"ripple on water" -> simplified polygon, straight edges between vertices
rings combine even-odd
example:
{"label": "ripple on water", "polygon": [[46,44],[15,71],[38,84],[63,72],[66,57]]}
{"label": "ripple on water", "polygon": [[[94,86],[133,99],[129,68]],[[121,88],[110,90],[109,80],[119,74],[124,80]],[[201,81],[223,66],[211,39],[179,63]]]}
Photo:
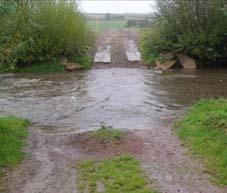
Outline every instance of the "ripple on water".
{"label": "ripple on water", "polygon": [[194,102],[202,97],[227,96],[227,90],[222,88],[227,88],[227,81],[226,72],[222,70],[212,71],[208,70],[193,72],[173,72],[156,73],[155,71],[142,69],[108,69],[104,70],[94,70],[85,72],[45,75],[30,75],[0,76],[0,114],[13,114],[30,118],[38,125],[45,125],[48,132],[57,132],[85,130],[100,126],[102,122],[109,125],[131,129],[147,129],[157,127],[162,123],[163,117],[169,117],[184,110]]}

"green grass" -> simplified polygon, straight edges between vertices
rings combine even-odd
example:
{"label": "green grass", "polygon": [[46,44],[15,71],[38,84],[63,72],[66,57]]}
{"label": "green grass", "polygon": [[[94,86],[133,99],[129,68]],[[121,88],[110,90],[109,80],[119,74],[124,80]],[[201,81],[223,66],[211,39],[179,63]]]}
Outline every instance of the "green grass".
{"label": "green grass", "polygon": [[[111,159],[106,160],[98,162],[89,160],[81,161],[77,166],[78,172],[77,183],[77,187],[80,193],[95,193],[99,192],[108,193],[157,193],[157,191],[148,188],[148,185],[146,177],[143,171],[140,169],[138,161],[130,156],[124,155],[122,156],[118,156]],[[97,185],[98,183],[103,185],[102,190],[98,190]]]}
{"label": "green grass", "polygon": [[48,73],[63,72],[65,71],[65,67],[61,64],[56,62],[52,63],[37,64],[33,64],[29,66],[21,67],[16,70],[16,72],[23,73]]}
{"label": "green grass", "polygon": [[[14,68],[6,67],[3,65],[0,66],[0,73],[10,73],[14,72],[21,73],[56,73],[63,72],[65,71],[65,67],[59,62],[50,62],[46,63],[41,63],[33,64],[25,66],[22,66]],[[69,61],[75,62],[79,64],[84,67],[85,70],[91,69],[92,62],[92,58],[90,56],[86,55],[79,57],[73,57],[69,58]]]}
{"label": "green grass", "polygon": [[24,145],[24,140],[26,137],[28,133],[26,129],[29,123],[29,121],[24,119],[13,117],[15,116],[10,116],[6,117],[0,117],[0,170],[4,167],[14,167],[23,159],[24,155],[22,148]]}
{"label": "green grass", "polygon": [[95,131],[91,131],[87,133],[90,135],[90,136],[103,141],[104,140],[106,141],[111,140],[118,139],[124,135],[125,133],[125,131],[121,129],[117,129],[109,126],[110,127],[102,126],[101,128]]}
{"label": "green grass", "polygon": [[159,53],[158,53],[155,51],[150,49],[151,46],[149,40],[148,41],[150,30],[146,28],[144,28],[144,29],[140,31],[140,50],[142,57],[144,61],[147,65],[148,67],[153,68],[156,66],[156,61],[159,57]]}
{"label": "green grass", "polygon": [[211,99],[207,100],[202,100],[197,103],[191,108],[187,112],[186,116],[175,124],[176,131],[179,137],[183,140],[183,144],[186,146],[203,160],[206,168],[206,172],[210,173],[212,177],[213,176],[211,180],[218,184],[222,184],[227,185],[227,99]]}
{"label": "green grass", "polygon": [[142,57],[144,61],[149,68],[154,68],[156,65],[156,61],[159,57],[159,54],[152,52],[147,48],[144,47],[140,49]]}
{"label": "green grass", "polygon": [[126,28],[127,24],[127,21],[125,20],[100,20],[99,19],[98,24],[97,26],[97,21],[95,20],[88,20],[88,25],[92,30],[99,31],[113,29],[122,29]]}
{"label": "green grass", "polygon": [[29,123],[29,121],[24,119],[13,117],[15,116],[10,116],[6,117],[0,117],[0,192],[8,192],[8,188],[5,177],[5,171],[4,169],[8,168],[12,168],[16,167],[19,162],[24,158],[24,154],[22,150],[23,146],[25,145],[24,140],[26,137],[28,133],[26,129]]}

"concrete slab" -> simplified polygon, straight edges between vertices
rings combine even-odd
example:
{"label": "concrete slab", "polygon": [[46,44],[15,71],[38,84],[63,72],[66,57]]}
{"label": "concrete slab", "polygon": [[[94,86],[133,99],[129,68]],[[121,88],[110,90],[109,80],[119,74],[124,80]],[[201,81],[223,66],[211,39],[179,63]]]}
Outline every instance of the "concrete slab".
{"label": "concrete slab", "polygon": [[126,40],[125,42],[124,40],[125,51],[126,49],[126,54],[128,61],[132,62],[141,61],[141,55],[137,48],[136,44],[134,40]]}
{"label": "concrete slab", "polygon": [[95,57],[94,62],[97,63],[111,63],[111,45],[101,45],[103,46],[99,46],[95,55]]}
{"label": "concrete slab", "polygon": [[128,61],[132,61],[133,62],[137,61],[141,61],[141,56],[140,52],[136,51],[134,52],[126,52],[126,54]]}
{"label": "concrete slab", "polygon": [[95,55],[95,57],[94,62],[97,63],[111,63],[111,54],[109,53],[100,52],[99,54],[98,51]]}

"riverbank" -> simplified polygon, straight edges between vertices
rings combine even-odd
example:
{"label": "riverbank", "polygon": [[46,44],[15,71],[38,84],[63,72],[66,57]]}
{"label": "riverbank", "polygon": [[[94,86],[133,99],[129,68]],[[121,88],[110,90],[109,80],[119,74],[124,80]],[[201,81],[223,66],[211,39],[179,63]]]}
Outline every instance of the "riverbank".
{"label": "riverbank", "polygon": [[[5,114],[13,114],[27,117],[34,122],[29,128],[28,145],[26,151],[28,155],[17,170],[9,175],[11,193],[35,193],[39,192],[50,193],[75,192],[77,174],[76,165],[81,160],[99,159],[108,160],[119,153],[123,154],[130,152],[146,172],[149,181],[161,192],[175,193],[176,191],[193,193],[197,192],[210,193],[226,193],[225,187],[218,187],[209,181],[210,175],[206,174],[202,162],[189,155],[187,149],[181,146],[181,141],[173,133],[171,127],[174,121],[184,114],[187,108],[200,98],[205,96],[209,98],[219,96],[227,97],[225,89],[227,81],[226,72],[222,70],[218,71],[213,70],[190,72],[161,72],[142,69],[112,69],[83,71],[75,73],[39,74],[28,74],[0,75],[0,94],[0,113]],[[125,128],[130,134],[113,150],[113,146],[106,148],[99,146],[94,149],[81,149],[75,142],[82,133],[99,128],[103,122],[116,128]],[[91,141],[90,145],[95,144]],[[84,138],[83,142],[88,140]]]}
{"label": "riverbank", "polygon": [[188,110],[186,116],[175,125],[178,136],[183,140],[183,144],[187,147],[194,153],[202,160],[206,167],[205,171],[212,175],[212,180],[218,184],[227,185],[227,143],[226,145],[227,137],[227,132],[226,128],[227,124],[227,99],[212,99],[210,100],[201,100]]}

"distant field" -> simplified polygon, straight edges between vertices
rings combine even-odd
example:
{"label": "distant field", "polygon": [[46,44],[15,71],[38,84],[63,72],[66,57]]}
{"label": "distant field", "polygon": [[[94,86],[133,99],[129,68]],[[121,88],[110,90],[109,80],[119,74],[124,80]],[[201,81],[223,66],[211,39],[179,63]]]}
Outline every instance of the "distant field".
{"label": "distant field", "polygon": [[88,20],[88,24],[92,30],[100,30],[117,29],[121,29],[126,28],[127,24],[127,21],[125,20],[108,20],[110,21],[104,20],[99,20],[98,22],[95,20]]}

